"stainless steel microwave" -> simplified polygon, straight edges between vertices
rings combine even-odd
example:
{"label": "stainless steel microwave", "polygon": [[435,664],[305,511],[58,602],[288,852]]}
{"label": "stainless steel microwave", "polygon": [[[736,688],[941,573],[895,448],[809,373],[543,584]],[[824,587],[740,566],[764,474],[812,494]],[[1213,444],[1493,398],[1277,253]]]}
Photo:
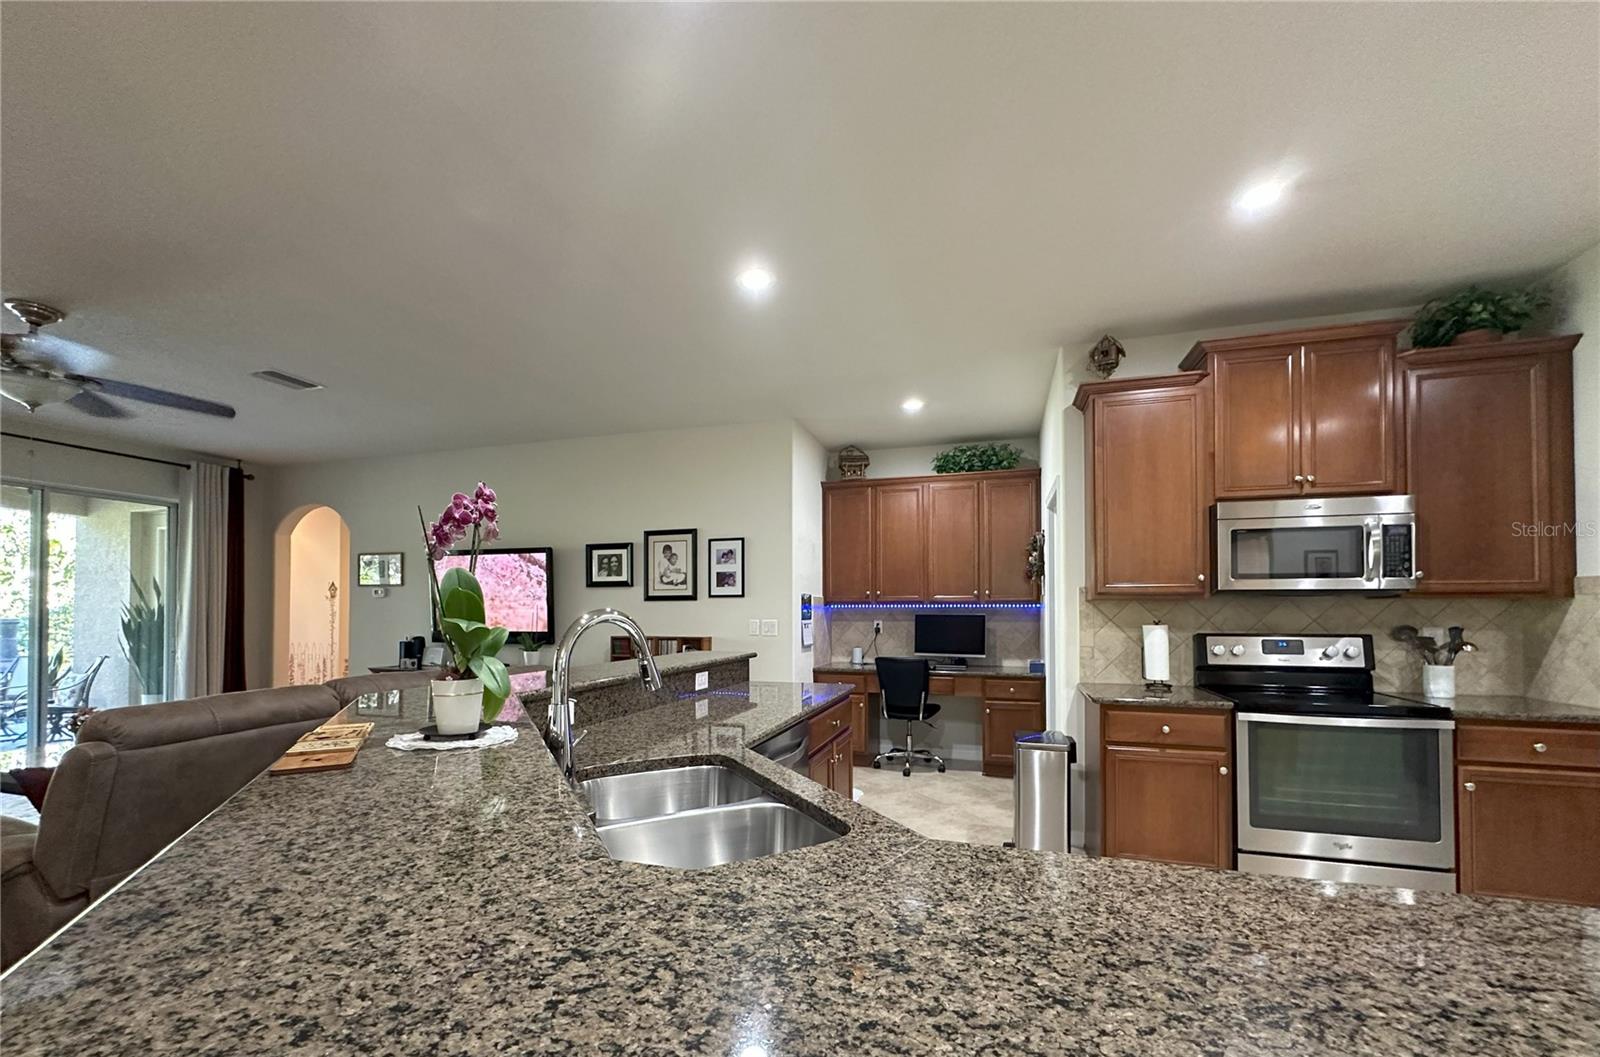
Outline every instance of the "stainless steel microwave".
{"label": "stainless steel microwave", "polygon": [[1415,567],[1415,520],[1413,499],[1409,494],[1356,497],[1309,497],[1287,500],[1218,502],[1216,508],[1217,589],[1221,591],[1346,591],[1393,592],[1411,589],[1423,576]]}

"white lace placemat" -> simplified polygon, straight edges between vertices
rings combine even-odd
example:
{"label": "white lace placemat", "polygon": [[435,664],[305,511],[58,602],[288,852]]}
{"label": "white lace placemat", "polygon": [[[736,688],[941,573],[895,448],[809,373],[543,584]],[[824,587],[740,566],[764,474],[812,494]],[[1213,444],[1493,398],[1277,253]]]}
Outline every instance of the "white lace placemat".
{"label": "white lace placemat", "polygon": [[468,740],[434,741],[425,740],[420,732],[394,735],[385,743],[388,748],[404,751],[433,750],[478,749],[508,744],[517,740],[519,730],[513,725],[494,725],[475,738]]}

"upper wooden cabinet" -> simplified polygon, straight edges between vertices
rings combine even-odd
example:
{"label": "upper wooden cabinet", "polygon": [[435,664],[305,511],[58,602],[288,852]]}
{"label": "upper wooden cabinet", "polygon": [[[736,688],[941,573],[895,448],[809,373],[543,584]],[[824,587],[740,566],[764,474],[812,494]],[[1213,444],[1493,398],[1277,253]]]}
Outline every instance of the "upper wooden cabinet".
{"label": "upper wooden cabinet", "polygon": [[1204,375],[1183,374],[1080,385],[1073,404],[1085,413],[1088,510],[1090,528],[1088,597],[1206,595],[1209,585],[1210,420]]}
{"label": "upper wooden cabinet", "polygon": [[1417,518],[1417,565],[1421,593],[1458,595],[1535,594],[1571,596],[1576,563],[1571,356],[1580,336],[1572,336],[1409,351],[1401,355],[1405,460]]}
{"label": "upper wooden cabinet", "polygon": [[824,600],[839,602],[930,602],[1037,601],[1036,588],[1025,576],[1027,544],[1039,525],[1039,470],[1030,469],[986,473],[828,482],[823,485],[823,536]]}
{"label": "upper wooden cabinet", "polygon": [[1183,370],[1202,370],[1211,374],[1214,398],[1215,498],[1224,499],[1387,493],[1400,487],[1394,375],[1396,336],[1409,322],[1400,320],[1284,332],[1198,342],[1180,364]]}

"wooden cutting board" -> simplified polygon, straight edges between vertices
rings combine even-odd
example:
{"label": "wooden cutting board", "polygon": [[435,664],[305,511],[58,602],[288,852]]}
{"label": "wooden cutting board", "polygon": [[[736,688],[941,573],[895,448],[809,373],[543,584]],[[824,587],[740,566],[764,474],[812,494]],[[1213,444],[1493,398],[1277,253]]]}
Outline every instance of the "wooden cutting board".
{"label": "wooden cutting board", "polygon": [[350,768],[367,736],[371,733],[373,722],[356,724],[329,724],[309,732],[301,737],[268,771],[272,774],[312,773]]}

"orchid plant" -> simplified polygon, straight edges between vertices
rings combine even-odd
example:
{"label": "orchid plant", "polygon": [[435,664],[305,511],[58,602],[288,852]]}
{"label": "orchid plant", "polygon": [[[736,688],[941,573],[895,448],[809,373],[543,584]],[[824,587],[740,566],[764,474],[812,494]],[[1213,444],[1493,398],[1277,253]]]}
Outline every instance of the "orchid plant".
{"label": "orchid plant", "polygon": [[[419,505],[418,510],[428,559],[430,592],[435,619],[450,649],[445,679],[481,678],[484,686],[482,713],[486,723],[495,720],[511,690],[508,670],[497,656],[508,638],[507,628],[487,625],[482,588],[474,575],[481,543],[499,538],[496,492],[481,481],[471,496],[458,492],[436,521],[429,523]],[[451,567],[440,578],[435,564],[464,540],[469,540],[467,568]]]}

